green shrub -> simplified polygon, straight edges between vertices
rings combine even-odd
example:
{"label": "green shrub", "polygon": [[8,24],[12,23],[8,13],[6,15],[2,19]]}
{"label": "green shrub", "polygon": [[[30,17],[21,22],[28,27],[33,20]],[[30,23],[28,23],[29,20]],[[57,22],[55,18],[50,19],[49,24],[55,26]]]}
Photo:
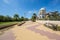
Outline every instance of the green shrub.
{"label": "green shrub", "polygon": [[60,26],[59,27],[58,25],[57,30],[60,31]]}
{"label": "green shrub", "polygon": [[54,25],[53,24],[52,29],[57,31],[57,29],[58,25]]}
{"label": "green shrub", "polygon": [[33,22],[36,22],[36,17],[38,16],[34,13],[31,19]]}
{"label": "green shrub", "polygon": [[48,24],[50,25],[44,24],[45,26],[52,29],[56,31],[60,31],[60,26],[59,26],[55,24]]}

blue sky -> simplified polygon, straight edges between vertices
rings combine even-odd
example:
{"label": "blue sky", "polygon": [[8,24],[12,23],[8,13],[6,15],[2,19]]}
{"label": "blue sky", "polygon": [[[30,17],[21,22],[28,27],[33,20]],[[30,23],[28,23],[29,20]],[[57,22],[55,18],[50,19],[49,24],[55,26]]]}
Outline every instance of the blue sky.
{"label": "blue sky", "polygon": [[26,16],[24,17],[26,17],[30,18],[34,12],[35,13],[38,15],[39,9],[43,7],[46,8],[47,13],[48,12],[58,10],[60,13],[60,0],[0,0],[0,15],[7,15],[12,16],[17,13],[18,14],[21,16],[24,16],[24,14],[24,12]]}

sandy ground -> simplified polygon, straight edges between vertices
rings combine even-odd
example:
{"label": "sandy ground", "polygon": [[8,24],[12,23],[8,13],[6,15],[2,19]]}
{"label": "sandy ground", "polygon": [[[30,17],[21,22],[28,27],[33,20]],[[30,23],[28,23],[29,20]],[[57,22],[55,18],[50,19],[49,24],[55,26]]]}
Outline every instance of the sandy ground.
{"label": "sandy ground", "polygon": [[15,28],[11,29],[14,31],[14,34],[16,38],[16,40],[50,40],[45,36],[43,36],[39,34],[27,29],[27,27],[30,27],[34,25],[37,25],[39,23],[28,22],[26,23],[22,26],[17,26],[16,24]]}
{"label": "sandy ground", "polygon": [[11,30],[9,31],[4,31],[6,32],[2,34],[4,35],[0,35],[0,40],[15,40],[15,37],[12,31]]}
{"label": "sandy ground", "polygon": [[[6,38],[3,38],[6,36],[8,38],[10,38],[12,34],[13,34],[12,38],[10,40],[14,39],[15,40],[60,40],[59,36],[60,38],[60,32],[58,30],[57,32],[50,29],[44,26],[43,23],[39,22],[31,22],[29,21],[27,22],[21,26],[16,26],[18,25],[13,26],[13,28],[11,28],[8,32],[4,34],[4,36],[0,37],[0,38],[4,40],[5,39],[6,40]],[[5,34],[7,34],[8,33],[10,37],[7,36]],[[10,31],[10,32],[9,33],[9,31]],[[14,38],[13,39],[13,37],[14,37]],[[7,39],[7,40],[8,40],[9,39]]]}

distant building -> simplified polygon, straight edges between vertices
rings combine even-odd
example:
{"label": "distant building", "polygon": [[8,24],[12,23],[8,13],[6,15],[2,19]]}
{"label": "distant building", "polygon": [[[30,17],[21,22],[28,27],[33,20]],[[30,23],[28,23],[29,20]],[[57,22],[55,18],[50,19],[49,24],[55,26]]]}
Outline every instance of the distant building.
{"label": "distant building", "polygon": [[45,8],[41,8],[39,11],[39,19],[45,18],[46,10]]}

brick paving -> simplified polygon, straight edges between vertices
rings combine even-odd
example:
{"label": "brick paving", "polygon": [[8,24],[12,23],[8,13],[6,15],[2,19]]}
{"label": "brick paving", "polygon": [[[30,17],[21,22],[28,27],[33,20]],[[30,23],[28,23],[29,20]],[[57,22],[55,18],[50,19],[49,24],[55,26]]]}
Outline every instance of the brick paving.
{"label": "brick paving", "polygon": [[15,37],[12,31],[8,31],[10,32],[7,32],[0,36],[0,40],[15,40]]}
{"label": "brick paving", "polygon": [[36,25],[34,26],[26,28],[36,33],[38,33],[42,35],[42,36],[46,36],[50,39],[53,39],[60,40],[60,35],[59,35],[55,33],[50,33],[50,32],[38,29],[35,28],[41,25]]}
{"label": "brick paving", "polygon": [[[2,35],[0,36],[0,40],[50,40],[51,39],[60,40],[60,35],[56,34],[57,33],[52,33],[49,31],[44,31],[45,29],[44,30],[38,29],[36,28],[42,25],[39,23],[28,22],[24,24],[25,25],[19,26],[15,25],[14,28],[13,28],[7,32],[6,32]],[[28,24],[28,28],[27,26]],[[42,28],[43,28],[43,27],[42,26]]]}

